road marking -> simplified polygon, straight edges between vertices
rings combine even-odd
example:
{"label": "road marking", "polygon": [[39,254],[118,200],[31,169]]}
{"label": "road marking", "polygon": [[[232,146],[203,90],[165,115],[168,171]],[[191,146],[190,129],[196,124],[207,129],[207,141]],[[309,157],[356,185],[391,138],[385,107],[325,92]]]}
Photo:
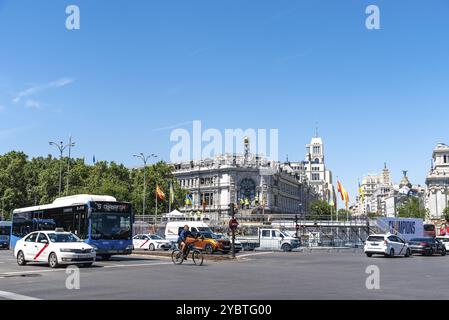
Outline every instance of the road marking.
{"label": "road marking", "polygon": [[267,255],[274,254],[274,252],[264,252],[260,253],[253,253],[244,255],[240,255],[236,257],[238,258],[240,258],[251,257],[261,255]]}
{"label": "road marking", "polygon": [[14,293],[10,292],[0,291],[0,297],[3,298],[11,300],[42,300],[37,298],[27,296]]}

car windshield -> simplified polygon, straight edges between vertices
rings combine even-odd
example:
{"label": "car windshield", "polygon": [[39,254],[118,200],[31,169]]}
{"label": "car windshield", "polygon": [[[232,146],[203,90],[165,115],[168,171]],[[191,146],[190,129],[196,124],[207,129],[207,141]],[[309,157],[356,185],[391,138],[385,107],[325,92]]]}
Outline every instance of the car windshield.
{"label": "car windshield", "polygon": [[384,237],[382,236],[370,236],[367,241],[370,242],[379,242],[384,241]]}
{"label": "car windshield", "polygon": [[197,230],[201,232],[212,233],[212,230],[208,227],[198,227]]}
{"label": "car windshield", "polygon": [[156,235],[152,235],[149,237],[153,240],[163,240],[160,236]]}
{"label": "car windshield", "polygon": [[207,239],[216,239],[213,235],[212,233],[204,232],[203,231],[200,235]]}
{"label": "car windshield", "polygon": [[69,233],[65,234],[67,233],[61,234],[63,233],[49,233],[48,236],[49,237],[51,242],[56,243],[68,243],[81,242],[81,238],[80,240],[76,235]]}
{"label": "car windshield", "polygon": [[445,243],[449,243],[449,238],[438,238],[438,240]]}

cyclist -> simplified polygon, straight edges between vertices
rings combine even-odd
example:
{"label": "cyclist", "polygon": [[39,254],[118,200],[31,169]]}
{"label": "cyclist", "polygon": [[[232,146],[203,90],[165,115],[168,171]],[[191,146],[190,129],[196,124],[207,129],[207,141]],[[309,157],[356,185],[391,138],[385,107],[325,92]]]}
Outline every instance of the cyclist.
{"label": "cyclist", "polygon": [[193,238],[194,237],[192,233],[190,232],[189,227],[188,225],[185,225],[184,228],[179,235],[178,240],[178,244],[179,248],[183,254],[185,259],[187,259],[186,254],[187,242],[187,238],[189,237]]}

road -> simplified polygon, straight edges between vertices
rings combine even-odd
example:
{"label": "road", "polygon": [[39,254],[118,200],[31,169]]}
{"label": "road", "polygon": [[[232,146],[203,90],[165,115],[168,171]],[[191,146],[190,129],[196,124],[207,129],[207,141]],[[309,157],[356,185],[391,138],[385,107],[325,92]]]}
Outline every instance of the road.
{"label": "road", "polygon": [[[80,290],[67,290],[66,285],[67,274],[65,268],[53,270],[44,265],[29,265],[20,268],[16,263],[10,251],[0,251],[0,299],[18,299],[25,298],[48,299],[74,299],[111,300],[115,299],[160,300],[180,299],[179,288],[188,288],[188,295],[183,295],[182,299],[197,300],[245,300],[348,299],[438,299],[449,299],[447,280],[449,278],[448,257],[427,257],[415,256],[411,258],[368,258],[359,251],[331,252],[325,251],[283,253],[252,253],[242,256],[238,261],[206,261],[204,266],[198,268],[190,261],[180,266],[174,266],[168,258],[139,256],[117,257],[107,262],[97,261],[95,268],[81,269]],[[368,290],[365,284],[368,276],[365,272],[369,265],[376,265],[380,271],[380,290]]]}

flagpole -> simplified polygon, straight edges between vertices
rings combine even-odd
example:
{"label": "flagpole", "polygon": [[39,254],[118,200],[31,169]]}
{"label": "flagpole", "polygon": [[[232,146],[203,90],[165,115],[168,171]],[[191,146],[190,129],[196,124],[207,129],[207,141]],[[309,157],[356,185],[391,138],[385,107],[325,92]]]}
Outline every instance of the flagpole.
{"label": "flagpole", "polygon": [[155,214],[154,227],[156,233],[157,216],[158,214],[158,200],[157,187],[157,183],[156,185],[155,199],[156,201]]}
{"label": "flagpole", "polygon": [[172,183],[170,180],[170,188],[169,203],[169,213],[171,212],[171,208],[172,194]]}

